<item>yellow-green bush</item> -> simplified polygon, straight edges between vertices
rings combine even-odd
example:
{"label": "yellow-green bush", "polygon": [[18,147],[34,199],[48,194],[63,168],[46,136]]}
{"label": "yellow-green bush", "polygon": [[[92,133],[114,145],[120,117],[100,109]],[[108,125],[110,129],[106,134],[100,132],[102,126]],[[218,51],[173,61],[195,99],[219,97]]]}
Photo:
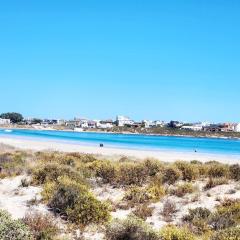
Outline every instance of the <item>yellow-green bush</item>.
{"label": "yellow-green bush", "polygon": [[239,164],[235,164],[233,165],[232,165],[229,167],[230,177],[235,180],[238,181],[240,180],[240,166]]}
{"label": "yellow-green bush", "polygon": [[0,154],[0,165],[1,167],[0,178],[19,175],[23,173],[27,168],[26,163],[26,159],[27,155],[25,152],[21,152],[19,151],[17,152]]}
{"label": "yellow-green bush", "polygon": [[175,195],[179,197],[183,197],[185,195],[189,193],[193,193],[196,189],[193,185],[192,183],[186,182],[184,183],[178,184],[176,187],[171,189],[170,192],[173,195]]}
{"label": "yellow-green bush", "polygon": [[170,167],[166,167],[163,171],[162,176],[163,183],[166,183],[173,184],[178,180],[181,178],[181,172],[177,167],[173,166],[168,166]]}
{"label": "yellow-green bush", "polygon": [[78,172],[71,167],[69,166],[62,165],[55,163],[50,163],[48,164],[42,164],[34,169],[33,168],[32,175],[32,182],[35,184],[43,184],[47,182],[56,181],[57,181],[59,177],[63,176],[67,176],[77,181],[81,182],[85,182],[83,175],[79,170]]}
{"label": "yellow-green bush", "polygon": [[205,186],[204,185],[204,190],[207,190],[219,185],[227,184],[228,183],[228,179],[225,177],[214,178],[210,177],[207,182]]}
{"label": "yellow-green bush", "polygon": [[62,215],[65,215],[68,220],[74,223],[79,224],[84,226],[91,223],[102,223],[108,221],[110,217],[109,210],[109,206],[105,203],[99,201],[88,191],[87,187],[67,177],[63,177],[58,179],[58,183],[54,186],[52,186],[52,191],[53,189],[52,196],[48,202],[49,207],[53,209],[56,212]]}
{"label": "yellow-green bush", "polygon": [[227,228],[238,225],[240,224],[240,200],[238,199],[234,200],[226,199],[228,200],[224,200],[219,206],[218,205],[216,210],[210,217],[209,223],[213,229],[218,230],[224,229]]}
{"label": "yellow-green bush", "polygon": [[106,239],[109,240],[162,240],[157,232],[156,232],[148,225],[142,220],[134,216],[130,216],[125,220],[115,220],[110,223],[106,228]]}
{"label": "yellow-green bush", "polygon": [[36,212],[30,212],[24,217],[23,221],[29,228],[34,238],[34,240],[47,240],[54,239],[54,238],[59,232],[59,230],[55,221],[51,215],[47,214],[46,215]]}
{"label": "yellow-green bush", "polygon": [[146,190],[148,194],[153,201],[157,201],[161,199],[164,195],[165,197],[166,192],[165,188],[160,184],[150,184],[147,188]]}
{"label": "yellow-green bush", "polygon": [[148,177],[149,176],[154,176],[158,173],[164,169],[164,165],[158,160],[152,159],[145,159],[143,163],[147,170]]}
{"label": "yellow-green bush", "polygon": [[209,228],[208,221],[209,217],[211,214],[210,210],[209,210],[206,208],[199,207],[194,209],[189,209],[189,214],[188,214],[183,217],[183,221],[184,221],[188,222],[191,226],[192,231],[197,234],[201,234],[200,235],[210,231],[210,226]]}
{"label": "yellow-green bush", "polygon": [[116,167],[112,162],[108,161],[95,161],[89,165],[89,168],[93,170],[95,172],[95,176],[98,177],[100,177],[102,179],[103,183],[109,183],[114,184],[116,180],[117,170],[116,172]]}
{"label": "yellow-green bush", "polygon": [[148,171],[144,165],[145,164],[140,163],[129,162],[125,163],[120,163],[119,166],[117,176],[117,183],[120,185],[138,185],[140,186],[145,183],[148,179]]}
{"label": "yellow-green bush", "polygon": [[33,237],[31,233],[29,228],[20,220],[13,220],[10,215],[6,211],[0,210],[0,239],[3,240],[33,240]]}
{"label": "yellow-green bush", "polygon": [[188,162],[178,161],[179,162],[175,162],[175,164],[180,171],[182,172],[182,176],[183,180],[187,181],[191,181],[197,179],[199,176],[199,171],[197,166]]}
{"label": "yellow-green bush", "polygon": [[181,228],[174,226],[165,226],[160,232],[161,240],[196,240],[196,237],[186,228]]}
{"label": "yellow-green bush", "polygon": [[219,231],[214,233],[212,237],[211,236],[211,240],[240,240],[240,226],[236,226],[238,227],[234,227]]}
{"label": "yellow-green bush", "polygon": [[208,170],[208,176],[213,178],[228,177],[229,175],[229,168],[228,166],[224,164],[218,163],[213,162],[213,163],[208,164],[209,169]]}

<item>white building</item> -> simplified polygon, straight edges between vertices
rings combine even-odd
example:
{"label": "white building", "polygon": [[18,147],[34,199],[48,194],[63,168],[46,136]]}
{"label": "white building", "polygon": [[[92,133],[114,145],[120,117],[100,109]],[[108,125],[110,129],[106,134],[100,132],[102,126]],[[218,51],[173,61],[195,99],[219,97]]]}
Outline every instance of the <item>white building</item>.
{"label": "white building", "polygon": [[133,125],[134,123],[134,121],[130,119],[131,118],[124,116],[120,116],[120,115],[116,117],[116,122],[117,126],[121,126],[120,127],[127,125]]}
{"label": "white building", "polygon": [[236,125],[234,129],[235,132],[240,132],[240,123],[236,124]]}
{"label": "white building", "polygon": [[0,118],[0,125],[9,125],[11,123],[10,119],[4,119]]}

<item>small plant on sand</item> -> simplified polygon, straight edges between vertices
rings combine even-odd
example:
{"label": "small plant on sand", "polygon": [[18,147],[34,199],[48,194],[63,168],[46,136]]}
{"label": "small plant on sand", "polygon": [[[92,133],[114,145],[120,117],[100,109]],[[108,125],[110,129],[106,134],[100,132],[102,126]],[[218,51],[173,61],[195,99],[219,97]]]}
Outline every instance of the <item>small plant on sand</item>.
{"label": "small plant on sand", "polygon": [[210,227],[208,225],[208,221],[209,217],[211,214],[210,210],[209,210],[206,208],[199,207],[194,209],[189,209],[189,214],[188,214],[183,217],[183,221],[189,223],[193,232],[200,235],[210,231]]}
{"label": "small plant on sand", "polygon": [[172,195],[175,195],[179,197],[182,197],[187,194],[192,193],[197,189],[192,185],[194,184],[187,182],[186,182],[185,183],[179,184],[174,188],[171,189],[170,192]]}
{"label": "small plant on sand", "polygon": [[162,213],[162,217],[163,216],[166,222],[171,222],[172,220],[172,218],[174,214],[175,213],[177,212],[176,203],[168,199],[164,202]]}
{"label": "small plant on sand", "polygon": [[239,240],[240,238],[240,226],[236,226],[238,227],[234,227],[219,231],[215,232],[211,238],[210,240]]}
{"label": "small plant on sand", "polygon": [[226,177],[214,178],[210,177],[207,182],[205,186],[204,185],[204,190],[206,190],[210,189],[219,185],[227,184],[228,183],[228,179]]}
{"label": "small plant on sand", "polygon": [[162,178],[164,184],[165,183],[173,184],[178,180],[181,178],[181,172],[177,167],[173,166],[170,166],[166,168],[163,171],[162,176],[163,174]]}
{"label": "small plant on sand", "polygon": [[3,240],[33,240],[33,237],[31,233],[29,228],[20,220],[13,220],[9,214],[7,212],[0,210],[0,239]]}
{"label": "small plant on sand", "polygon": [[145,220],[149,217],[152,216],[154,208],[153,207],[149,207],[149,205],[147,204],[140,204],[139,206],[138,204],[133,212],[134,215],[144,220]]}
{"label": "small plant on sand", "polygon": [[36,213],[31,212],[27,213],[23,220],[24,223],[28,226],[31,231],[33,235],[35,240],[52,239],[58,234],[59,230],[52,216],[48,215],[44,215],[40,213]]}
{"label": "small plant on sand", "polygon": [[240,179],[240,164],[235,164],[233,165],[232,165],[229,167],[230,177],[231,178],[237,181],[239,181]]}
{"label": "small plant on sand", "polygon": [[158,233],[156,232],[148,225],[142,220],[134,216],[130,216],[125,220],[115,220],[113,221],[107,226],[106,231],[106,239],[109,240],[157,240],[161,240],[161,239]]}
{"label": "small plant on sand", "polygon": [[212,162],[214,163],[209,163],[208,166],[209,167],[208,172],[208,176],[213,178],[228,177],[229,175],[229,168],[228,166],[224,164],[218,163]]}
{"label": "small plant on sand", "polygon": [[174,226],[167,226],[162,229],[161,229],[160,233],[161,237],[161,240],[196,240],[196,237],[186,228],[182,228]]}
{"label": "small plant on sand", "polygon": [[209,223],[212,228],[216,230],[219,230],[231,227],[236,226],[240,224],[240,201],[239,199],[233,200],[229,199],[225,199],[218,207],[217,205],[217,209],[210,217]]}
{"label": "small plant on sand", "polygon": [[187,181],[191,181],[197,179],[199,175],[199,171],[197,166],[193,164],[187,162],[179,161],[175,163],[175,164],[180,171],[182,172],[182,176],[183,180]]}

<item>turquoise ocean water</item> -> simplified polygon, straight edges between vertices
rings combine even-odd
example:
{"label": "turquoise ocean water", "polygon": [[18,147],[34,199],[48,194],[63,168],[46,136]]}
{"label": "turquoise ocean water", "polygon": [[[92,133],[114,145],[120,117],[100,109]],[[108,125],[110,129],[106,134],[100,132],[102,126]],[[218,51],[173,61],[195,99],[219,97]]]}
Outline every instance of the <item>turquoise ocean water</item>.
{"label": "turquoise ocean water", "polygon": [[229,139],[207,138],[182,137],[168,136],[156,136],[142,135],[122,134],[100,133],[76,132],[58,131],[36,130],[30,130],[14,129],[10,132],[0,128],[0,137],[8,137],[25,138],[39,140],[44,141],[48,140],[66,142],[77,144],[83,144],[95,146],[99,146],[100,143],[102,143],[107,147],[113,147],[133,149],[156,150],[168,150],[183,152],[192,152],[196,150],[201,153],[226,154],[233,155],[240,155],[240,139]]}

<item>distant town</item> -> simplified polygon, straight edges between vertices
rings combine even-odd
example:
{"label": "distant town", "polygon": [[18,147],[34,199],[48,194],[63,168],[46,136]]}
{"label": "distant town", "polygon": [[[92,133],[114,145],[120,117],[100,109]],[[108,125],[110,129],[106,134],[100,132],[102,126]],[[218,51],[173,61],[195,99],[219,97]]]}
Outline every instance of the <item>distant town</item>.
{"label": "distant town", "polygon": [[[86,118],[76,117],[70,120],[62,119],[43,119],[31,117],[24,117],[19,113],[4,113],[0,115],[0,126],[4,126],[9,127],[14,126],[31,128],[40,129],[52,129],[67,130],[71,130],[79,132],[90,130],[97,130],[118,132],[119,131],[140,132],[145,130],[164,129],[172,129],[181,130],[185,132],[197,132],[220,133],[220,132],[227,133],[240,133],[240,123],[235,123],[227,122],[221,123],[199,122],[192,123],[190,122],[183,122],[174,120],[167,122],[159,120],[148,120],[136,121],[126,116],[118,115],[115,119],[95,120],[90,119]],[[154,131],[146,131],[150,133],[154,133]]]}

